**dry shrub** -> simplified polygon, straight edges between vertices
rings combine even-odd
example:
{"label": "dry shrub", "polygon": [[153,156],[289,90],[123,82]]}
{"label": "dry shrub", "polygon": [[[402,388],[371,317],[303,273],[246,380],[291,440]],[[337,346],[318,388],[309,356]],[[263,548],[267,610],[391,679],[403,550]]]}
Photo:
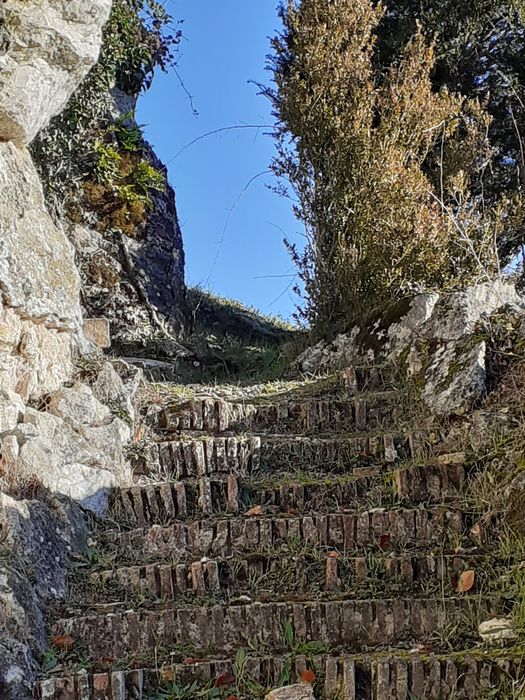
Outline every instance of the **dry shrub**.
{"label": "dry shrub", "polygon": [[506,202],[487,211],[481,198],[470,193],[473,174],[481,174],[491,156],[487,135],[490,120],[477,101],[432,88],[431,75],[435,61],[434,51],[419,31],[405,47],[399,60],[386,70],[376,65],[374,47],[383,8],[369,0],[290,0],[279,9],[284,31],[272,40],[273,54],[269,61],[276,87],[262,90],[271,99],[278,124],[277,135],[278,155],[272,166],[277,176],[289,182],[297,198],[295,213],[305,224],[308,243],[303,254],[290,246],[305,286],[307,299],[304,314],[318,335],[344,329],[373,309],[414,289],[440,288],[495,275],[498,271],[494,227],[512,207]]}

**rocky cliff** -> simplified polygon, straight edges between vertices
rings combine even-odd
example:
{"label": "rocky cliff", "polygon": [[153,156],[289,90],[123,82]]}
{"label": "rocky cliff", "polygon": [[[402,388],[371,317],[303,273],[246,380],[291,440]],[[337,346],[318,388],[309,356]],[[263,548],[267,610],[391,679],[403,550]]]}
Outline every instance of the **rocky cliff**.
{"label": "rocky cliff", "polygon": [[145,4],[138,0],[116,0],[104,34],[100,58],[86,80],[76,90],[63,109],[38,136],[31,149],[44,186],[48,203],[74,246],[80,275],[82,308],[87,316],[108,318],[116,349],[124,343],[141,342],[153,338],[176,338],[188,324],[182,238],[177,216],[174,191],[169,184],[166,169],[145,139],[135,117],[136,98],[150,83],[155,69],[168,67],[174,60],[172,53],[180,35],[170,33],[170,19],[156,3]]}
{"label": "rocky cliff", "polygon": [[47,646],[42,619],[47,604],[66,590],[64,573],[70,553],[85,543],[86,533],[79,506],[100,512],[105,508],[110,487],[117,483],[126,483],[130,476],[124,451],[133,431],[133,411],[130,399],[141,377],[129,368],[105,362],[83,335],[82,277],[75,263],[75,250],[68,237],[65,221],[49,212],[41,179],[28,147],[55,116],[60,114],[99,57],[104,27],[110,15],[112,0],[8,0],[1,5],[0,24],[0,491],[0,698],[31,698],[37,660]]}

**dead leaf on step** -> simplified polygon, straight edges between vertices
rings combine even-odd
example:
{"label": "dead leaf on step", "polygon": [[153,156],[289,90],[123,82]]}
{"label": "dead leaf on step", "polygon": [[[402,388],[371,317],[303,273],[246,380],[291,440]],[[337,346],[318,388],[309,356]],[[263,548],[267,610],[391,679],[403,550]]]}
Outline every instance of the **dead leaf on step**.
{"label": "dead leaf on step", "polygon": [[257,505],[245,512],[245,516],[247,517],[262,516],[264,513],[262,505]]}
{"label": "dead leaf on step", "polygon": [[460,576],[457,585],[456,589],[457,593],[465,593],[471,590],[475,583],[475,570],[465,570]]}
{"label": "dead leaf on step", "polygon": [[483,537],[483,533],[481,521],[479,521],[471,528],[470,533],[471,538],[476,544],[481,545]]}
{"label": "dead leaf on step", "polygon": [[415,647],[411,649],[409,653],[414,654],[431,654],[433,650],[431,645],[427,644],[420,644]]}
{"label": "dead leaf on step", "polygon": [[66,634],[62,635],[57,635],[52,637],[52,644],[56,647],[63,650],[70,651],[74,645],[74,639],[69,635]]}
{"label": "dead leaf on step", "polygon": [[171,681],[175,680],[175,673],[173,669],[166,668],[161,670],[160,673],[161,678],[165,681]]}
{"label": "dead leaf on step", "polygon": [[301,672],[301,680],[305,683],[312,684],[315,680],[316,677],[314,672],[308,669]]}
{"label": "dead leaf on step", "polygon": [[115,663],[115,658],[113,657],[103,657],[97,662],[101,665],[106,666],[111,666]]}
{"label": "dead leaf on step", "polygon": [[380,535],[378,544],[380,549],[385,552],[389,547],[391,542],[391,535],[387,533],[384,533]]}
{"label": "dead leaf on step", "polygon": [[331,558],[340,559],[342,556],[340,552],[333,550],[335,551],[332,551],[328,552],[327,557]]}
{"label": "dead leaf on step", "polygon": [[235,677],[232,673],[228,672],[223,672],[215,678],[214,687],[223,687],[231,685],[235,683]]}

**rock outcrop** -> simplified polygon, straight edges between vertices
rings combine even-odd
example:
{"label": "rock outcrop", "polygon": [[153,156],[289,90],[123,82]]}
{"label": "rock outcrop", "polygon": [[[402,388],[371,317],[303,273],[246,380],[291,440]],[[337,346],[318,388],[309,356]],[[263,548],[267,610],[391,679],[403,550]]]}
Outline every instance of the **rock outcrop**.
{"label": "rock outcrop", "polygon": [[[89,110],[92,86],[84,93],[85,85],[75,93],[65,111],[52,121],[49,128],[41,134],[34,149],[37,165],[44,181],[53,180],[53,170],[56,165],[48,156],[52,152],[55,158],[64,149],[64,160],[93,163],[97,158],[97,143],[91,133],[106,134],[107,147],[129,175],[142,165],[160,179],[155,187],[135,190],[132,185],[129,208],[120,198],[119,184],[127,180],[121,172],[112,183],[102,180],[86,166],[73,172],[69,182],[62,183],[61,200],[67,200],[67,206],[60,205],[56,214],[74,247],[81,280],[81,295],[83,310],[88,318],[106,318],[110,325],[114,351],[133,345],[140,347],[150,340],[161,338],[175,340],[190,324],[184,273],[185,262],[182,235],[178,219],[174,192],[169,183],[167,170],[143,136],[134,116],[138,94],[128,94],[114,83],[119,81],[117,75],[113,81],[97,83],[97,99],[103,105],[94,116],[94,124],[89,135],[68,131],[71,147],[64,147],[64,132],[71,130],[77,116],[74,109]],[[125,150],[111,134],[116,124],[118,129],[139,138],[130,151]],[[94,73],[107,71],[104,51]],[[85,143],[90,138],[90,147]]]}
{"label": "rock outcrop", "polygon": [[496,280],[491,283],[480,284],[451,294],[422,294],[400,305],[394,312],[379,318],[367,328],[355,327],[350,333],[337,336],[332,342],[323,341],[305,351],[296,361],[295,368],[300,374],[313,376],[350,366],[358,362],[373,361],[377,363],[395,365],[398,370],[403,371],[420,383],[426,405],[436,415],[464,414],[485,394],[488,352],[486,340],[487,327],[494,315],[512,312],[525,315],[525,301],[517,292],[513,285],[502,280]]}
{"label": "rock outcrop", "polygon": [[98,58],[103,27],[108,18],[112,0],[4,0],[3,7],[5,32],[3,44],[6,49],[0,57],[0,141],[14,141],[18,146],[29,144],[40,130],[47,125],[50,119],[61,111],[74,91]]}
{"label": "rock outcrop", "polygon": [[133,418],[131,399],[141,375],[120,365],[119,372],[98,357],[90,376],[92,387],[75,380],[75,365],[79,354],[96,350],[83,336],[79,273],[76,268],[74,249],[63,229],[48,213],[39,174],[26,147],[51,117],[61,111],[75,89],[99,57],[103,26],[109,15],[112,0],[6,0],[0,12],[0,298],[0,486],[4,492],[0,497],[0,696],[3,700],[31,698],[37,658],[48,646],[42,621],[47,603],[65,594],[65,573],[69,556],[85,544],[86,532],[80,506],[101,513],[105,511],[110,487],[129,481],[129,471],[123,451],[132,434]]}

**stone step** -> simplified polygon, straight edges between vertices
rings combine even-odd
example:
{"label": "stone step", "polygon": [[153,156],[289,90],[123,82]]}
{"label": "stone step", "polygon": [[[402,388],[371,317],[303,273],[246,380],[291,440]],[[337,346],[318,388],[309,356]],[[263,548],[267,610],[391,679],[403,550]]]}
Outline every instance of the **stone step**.
{"label": "stone step", "polygon": [[163,563],[98,570],[89,575],[89,589],[84,578],[77,586],[73,585],[69,598],[70,609],[92,606],[96,603],[125,606],[132,602],[148,605],[155,601],[187,600],[197,605],[206,597],[226,604],[241,598],[262,602],[303,598],[308,595],[324,599],[335,594],[354,597],[378,598],[399,595],[427,596],[433,594],[454,595],[462,572],[473,570],[475,574],[475,583],[469,594],[485,592],[497,577],[496,571],[505,572],[508,563],[483,555],[370,554],[358,557],[349,557],[333,551],[317,556],[297,555],[291,560],[285,557],[259,555],[225,559],[204,559],[177,563]]}
{"label": "stone step", "polygon": [[328,515],[219,518],[189,522],[176,522],[168,527],[142,528],[130,531],[106,531],[100,533],[100,546],[104,551],[111,552],[122,562],[145,563],[152,560],[209,557],[225,557],[250,553],[297,551],[308,548],[323,550],[328,548],[347,553],[362,549],[381,551],[388,537],[388,550],[434,548],[440,551],[453,550],[468,535],[471,524],[471,515],[441,506],[428,508],[365,511],[361,513],[344,513]]}
{"label": "stone step", "polygon": [[158,474],[165,480],[176,480],[221,474],[235,474],[247,476],[260,471],[273,472],[306,468],[328,472],[332,471],[347,472],[353,468],[370,464],[390,464],[424,457],[426,453],[424,436],[419,433],[409,432],[396,434],[380,433],[328,438],[269,435],[245,437],[191,436],[150,444],[136,464],[137,473],[149,475]]}
{"label": "stone step", "polygon": [[116,490],[111,497],[110,514],[113,519],[132,526],[167,525],[175,521],[228,513],[235,514],[246,512],[256,506],[262,506],[264,513],[327,513],[367,507],[391,507],[402,501],[408,503],[451,501],[460,497],[464,478],[464,468],[457,465],[435,465],[423,467],[414,467],[385,473],[379,468],[366,468],[366,475],[354,477],[313,478],[305,483],[289,474],[284,474],[278,478],[244,481],[235,475],[219,478],[200,477],[200,479],[133,487]]}
{"label": "stone step", "polygon": [[345,431],[383,430],[395,425],[402,425],[405,410],[398,391],[364,394],[356,396],[350,394],[340,397],[330,397],[293,400],[285,400],[275,403],[230,402],[222,399],[199,398],[165,408],[159,414],[160,428],[169,433],[182,433],[190,431],[218,434],[230,431],[270,432],[308,434],[315,433],[333,433]]}
{"label": "stone step", "polygon": [[291,635],[295,645],[317,642],[326,649],[357,653],[367,649],[405,643],[408,650],[417,642],[435,641],[439,648],[459,647],[467,641],[476,641],[479,622],[497,614],[499,602],[477,595],[473,598],[439,598],[364,600],[345,600],[269,603],[206,607],[180,606],[151,610],[132,610],[101,615],[93,615],[58,620],[53,629],[53,635],[69,635],[93,662],[105,658],[124,660],[137,655],[153,655],[162,662],[164,652],[173,658],[179,649],[181,658],[197,653],[212,654],[232,654],[240,647],[275,653],[286,652]]}
{"label": "stone step", "polygon": [[[230,674],[236,679],[226,692],[241,700],[253,700],[255,692],[261,699],[267,690],[281,685],[300,681],[302,673],[307,670],[314,671],[316,692],[319,700],[439,700],[456,698],[464,700],[480,700],[483,696],[508,700],[519,697],[510,690],[513,680],[523,680],[524,675],[522,650],[501,650],[494,654],[475,650],[457,654],[445,655],[391,652],[366,656],[343,655],[339,656],[316,654],[308,657],[299,653],[272,657],[245,656],[241,651],[235,659],[213,659],[191,663],[167,665],[160,668],[111,671],[49,679],[41,682],[38,695],[39,700],[56,700],[62,691],[67,691],[69,700],[120,700],[130,698],[142,700],[156,696],[159,691],[168,693],[174,680],[180,688],[188,688],[197,681],[197,692],[212,689],[225,674]],[[500,688],[501,694],[493,695]]]}

